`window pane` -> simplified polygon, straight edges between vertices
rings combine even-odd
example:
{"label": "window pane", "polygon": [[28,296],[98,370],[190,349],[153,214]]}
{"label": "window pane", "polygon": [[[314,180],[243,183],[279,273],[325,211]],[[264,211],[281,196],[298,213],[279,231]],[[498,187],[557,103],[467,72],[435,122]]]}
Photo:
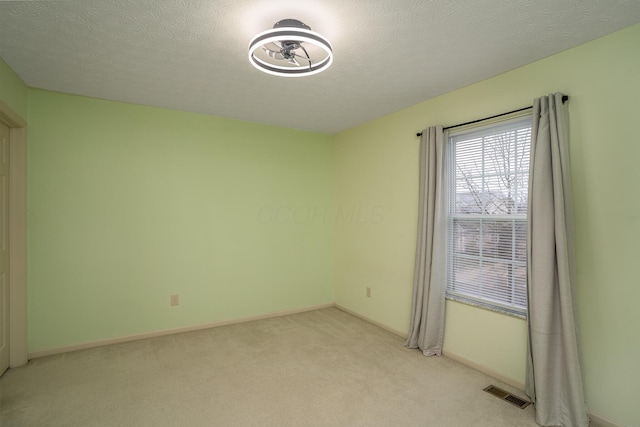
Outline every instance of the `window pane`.
{"label": "window pane", "polygon": [[455,212],[465,214],[482,213],[483,209],[483,203],[481,190],[482,186],[482,176],[475,179],[459,180],[456,183],[457,189],[455,197]]}
{"label": "window pane", "polygon": [[491,175],[485,177],[484,183],[485,205],[485,213],[492,215],[504,215],[515,214],[515,208],[517,195],[516,180],[516,175]]}
{"label": "window pane", "polygon": [[513,254],[514,221],[500,221],[484,220],[482,223],[482,253],[483,257],[488,257],[502,260],[511,261]]}
{"label": "window pane", "polygon": [[516,262],[525,263],[526,261],[526,221],[515,221],[515,249],[514,258]]}
{"label": "window pane", "polygon": [[514,265],[514,297],[513,304],[519,307],[526,308],[527,306],[526,265]]}
{"label": "window pane", "polygon": [[513,269],[513,265],[504,263],[483,260],[481,268],[482,280],[483,280],[481,296],[487,299],[503,303],[510,303]]}
{"label": "window pane", "polygon": [[454,220],[453,229],[453,242],[452,251],[457,254],[476,256],[480,256],[480,228],[481,226],[479,221],[468,220]]}
{"label": "window pane", "polygon": [[480,261],[477,259],[471,259],[456,257],[454,263],[455,264],[451,276],[452,279],[450,289],[452,291],[458,292],[479,297],[480,295],[480,291],[477,285],[479,282],[481,270],[480,267]]}
{"label": "window pane", "polygon": [[515,305],[521,307],[526,307],[526,287],[525,283],[526,273],[526,267],[515,265],[511,263],[495,262],[483,260],[481,264],[482,285],[481,296],[488,300],[510,305]]}

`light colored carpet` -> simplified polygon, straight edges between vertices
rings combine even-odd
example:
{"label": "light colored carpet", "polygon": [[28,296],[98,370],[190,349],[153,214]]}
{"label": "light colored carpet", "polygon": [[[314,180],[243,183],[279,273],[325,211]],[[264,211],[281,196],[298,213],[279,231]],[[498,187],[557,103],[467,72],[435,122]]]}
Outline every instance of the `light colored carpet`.
{"label": "light colored carpet", "polygon": [[404,349],[402,339],[382,329],[334,308],[91,349],[33,360],[24,367],[9,370],[0,380],[0,426],[84,426],[456,426],[483,426],[500,427],[535,426],[533,407],[521,410],[481,390],[491,383],[510,391],[516,390],[445,357],[424,357],[419,351]]}

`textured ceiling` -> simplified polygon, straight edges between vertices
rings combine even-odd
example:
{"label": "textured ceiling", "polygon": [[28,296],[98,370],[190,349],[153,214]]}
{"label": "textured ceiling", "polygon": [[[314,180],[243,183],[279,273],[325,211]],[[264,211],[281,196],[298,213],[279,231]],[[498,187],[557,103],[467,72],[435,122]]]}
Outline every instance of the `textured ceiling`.
{"label": "textured ceiling", "polygon": [[[30,86],[68,93],[207,114],[327,133],[334,133],[575,46],[640,21],[640,0],[626,0],[207,0],[93,0],[53,1],[0,1],[0,57]],[[332,41],[336,61],[329,70],[314,76],[295,78],[276,77],[259,72],[247,60],[248,41],[283,18],[297,18]]]}

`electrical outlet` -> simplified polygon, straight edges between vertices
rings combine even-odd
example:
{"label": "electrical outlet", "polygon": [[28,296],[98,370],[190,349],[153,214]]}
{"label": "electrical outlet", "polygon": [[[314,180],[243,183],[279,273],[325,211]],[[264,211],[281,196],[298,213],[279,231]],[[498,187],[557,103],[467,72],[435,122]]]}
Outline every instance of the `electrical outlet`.
{"label": "electrical outlet", "polygon": [[170,304],[171,306],[175,306],[179,305],[179,295],[177,294],[172,294],[174,295],[170,295]]}
{"label": "electrical outlet", "polygon": [[371,289],[370,287],[366,287],[366,297],[371,298]]}

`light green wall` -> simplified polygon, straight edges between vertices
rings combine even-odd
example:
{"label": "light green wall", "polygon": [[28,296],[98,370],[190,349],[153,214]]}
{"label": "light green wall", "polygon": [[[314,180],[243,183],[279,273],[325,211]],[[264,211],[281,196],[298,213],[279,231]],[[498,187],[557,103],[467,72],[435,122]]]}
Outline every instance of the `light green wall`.
{"label": "light green wall", "polygon": [[[327,212],[331,210],[333,140],[332,136],[160,109],[29,89],[29,261],[29,352],[85,342],[332,303],[331,268],[332,223]],[[170,307],[170,293],[180,295],[180,306]]]}
{"label": "light green wall", "polygon": [[4,61],[0,57],[0,101],[6,105],[16,114],[24,120],[27,120],[28,110],[28,102],[27,87],[22,81]]}
{"label": "light green wall", "polygon": [[[590,411],[626,425],[639,425],[635,386],[640,380],[640,342],[637,331],[640,320],[637,262],[640,233],[637,165],[640,158],[640,145],[637,140],[637,123],[640,114],[640,24],[526,66],[428,101],[338,134],[335,143],[335,206],[381,206],[385,214],[380,222],[338,221],[334,229],[334,278],[336,303],[399,331],[408,330],[417,222],[418,143],[415,133],[430,125],[459,123],[530,105],[534,97],[560,91],[570,94],[571,139],[577,250],[577,292],[586,394]],[[525,321],[452,302],[448,302],[444,349],[501,373],[520,383],[524,383],[526,339]],[[372,287],[372,298],[365,297],[366,286]]]}

